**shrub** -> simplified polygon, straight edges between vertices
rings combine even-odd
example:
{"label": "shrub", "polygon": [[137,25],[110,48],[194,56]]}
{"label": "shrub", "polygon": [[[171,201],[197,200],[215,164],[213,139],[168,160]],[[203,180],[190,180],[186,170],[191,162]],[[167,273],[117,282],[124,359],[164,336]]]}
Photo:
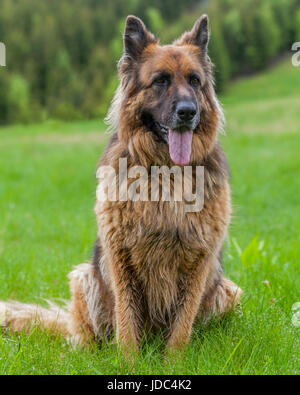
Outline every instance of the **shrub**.
{"label": "shrub", "polygon": [[267,0],[263,2],[257,0],[257,1],[248,0],[243,4],[248,5],[242,9],[243,31],[245,39],[245,66],[248,66],[249,71],[254,71],[259,70],[265,67],[273,56],[275,55],[280,47],[280,35],[279,28],[276,23],[271,5],[271,3]]}
{"label": "shrub", "polygon": [[30,90],[28,81],[22,76],[17,74],[11,76],[8,84],[7,99],[7,116],[9,122],[29,122],[31,117],[30,102]]}

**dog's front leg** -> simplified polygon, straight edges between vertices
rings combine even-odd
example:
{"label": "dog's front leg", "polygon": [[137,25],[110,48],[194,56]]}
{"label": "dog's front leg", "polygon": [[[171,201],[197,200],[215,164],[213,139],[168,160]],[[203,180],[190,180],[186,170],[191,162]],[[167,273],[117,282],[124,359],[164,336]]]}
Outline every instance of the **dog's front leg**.
{"label": "dog's front leg", "polygon": [[127,354],[138,350],[143,328],[143,314],[141,298],[141,293],[139,289],[137,280],[134,272],[130,265],[130,260],[127,254],[119,252],[112,255],[111,260],[111,269],[113,277],[115,300],[116,333],[117,342],[122,351]]}
{"label": "dog's front leg", "polygon": [[179,293],[178,308],[176,312],[176,316],[172,325],[167,344],[167,351],[172,354],[182,350],[188,343],[191,337],[192,329],[201,301],[204,291],[206,281],[211,269],[211,264],[210,260],[202,261],[194,268],[186,271],[180,275],[179,284]]}

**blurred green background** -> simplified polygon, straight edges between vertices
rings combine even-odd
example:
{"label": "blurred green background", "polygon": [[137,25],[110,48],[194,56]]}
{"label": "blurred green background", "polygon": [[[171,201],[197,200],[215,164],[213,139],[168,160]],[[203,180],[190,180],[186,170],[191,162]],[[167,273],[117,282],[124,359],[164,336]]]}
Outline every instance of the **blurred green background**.
{"label": "blurred green background", "polygon": [[163,43],[170,42],[190,28],[204,11],[210,15],[212,36],[209,51],[216,66],[216,88],[227,119],[226,136],[219,136],[232,170],[231,183],[233,207],[233,216],[224,254],[224,273],[243,288],[242,315],[234,313],[225,320],[213,320],[205,329],[197,327],[184,359],[164,361],[160,354],[161,344],[160,339],[150,342],[138,357],[134,367],[127,366],[113,345],[94,351],[74,349],[61,339],[35,329],[27,336],[0,330],[0,374],[300,374],[300,345],[299,328],[292,324],[292,305],[300,301],[299,285],[300,273],[300,207],[299,202],[300,180],[300,68],[292,65],[292,43],[300,40],[300,0],[60,0],[0,0],[0,41],[6,44],[6,67],[0,67],[0,202],[0,298],[45,304],[45,299],[57,302],[70,297],[67,275],[74,266],[90,259],[97,229],[93,208],[96,186],[95,172],[98,160],[108,140],[103,119],[117,85],[117,63],[122,51],[122,34],[127,13],[139,15]]}
{"label": "blurred green background", "polygon": [[212,59],[216,66],[216,85],[218,92],[224,91],[232,78],[266,68],[273,59],[290,49],[292,44],[300,34],[300,0],[163,0],[72,0],[0,0],[0,41],[5,43],[7,50],[7,67],[0,70],[0,124],[38,122],[50,118],[73,120],[101,117],[105,114],[117,83],[116,65],[122,51],[122,34],[126,15],[134,14],[142,18],[150,30],[159,36],[163,43],[170,42],[192,26],[195,20],[205,11],[211,18],[212,34],[210,52]]}

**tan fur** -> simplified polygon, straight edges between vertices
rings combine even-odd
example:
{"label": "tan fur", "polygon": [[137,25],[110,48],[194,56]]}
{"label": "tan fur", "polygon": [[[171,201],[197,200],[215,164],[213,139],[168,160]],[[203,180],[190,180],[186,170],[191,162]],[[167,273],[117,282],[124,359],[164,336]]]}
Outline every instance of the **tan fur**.
{"label": "tan fur", "polygon": [[0,326],[10,328],[15,331],[24,331],[28,333],[35,327],[47,329],[55,334],[60,333],[67,337],[70,336],[68,325],[70,318],[70,314],[64,310],[52,304],[49,309],[44,308],[38,305],[25,304],[13,301],[11,302],[0,302]]}
{"label": "tan fur", "polygon": [[[223,114],[213,88],[212,66],[205,52],[205,46],[195,46],[196,34],[204,19],[200,19],[191,32],[184,35],[172,45],[162,47],[139,21],[140,29],[144,29],[144,49],[138,46],[140,60],[135,61],[125,52],[119,66],[121,81],[107,119],[115,133],[101,158],[100,165],[111,165],[118,172],[119,158],[127,158],[128,170],[139,164],[148,170],[148,187],[150,196],[151,180],[150,171],[152,164],[173,167],[167,144],[159,143],[152,132],[146,128],[141,119],[142,106],[153,105],[160,98],[155,96],[155,89],[147,85],[156,69],[163,68],[173,75],[174,92],[170,89],[169,101],[173,100],[171,95],[191,93],[191,87],[187,85],[186,75],[195,69],[201,75],[202,85],[196,92],[198,102],[201,107],[201,120],[193,135],[190,166],[204,166],[205,197],[203,210],[197,212],[185,212],[185,202],[142,201],[97,201],[95,206],[98,228],[98,237],[93,264],[79,265],[70,275],[71,302],[68,311],[58,316],[59,309],[47,310],[37,307],[0,302],[0,316],[3,315],[2,325],[18,330],[32,328],[32,321],[41,323],[46,328],[55,327],[80,344],[112,337],[114,330],[119,344],[124,349],[138,349],[144,331],[164,329],[168,349],[172,351],[179,349],[188,343],[195,320],[206,321],[211,315],[222,314],[236,306],[239,301],[241,289],[223,276],[220,257],[231,214],[230,191],[228,180],[229,174],[225,156],[216,138],[223,125]],[[195,173],[185,182],[195,185]],[[175,184],[171,179],[171,189],[174,193]],[[129,179],[129,185],[136,179]]]}

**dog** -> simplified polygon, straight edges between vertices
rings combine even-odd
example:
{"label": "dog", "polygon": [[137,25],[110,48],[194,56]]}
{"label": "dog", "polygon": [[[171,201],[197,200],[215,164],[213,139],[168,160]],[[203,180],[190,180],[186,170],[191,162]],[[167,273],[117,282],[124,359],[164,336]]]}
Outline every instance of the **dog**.
{"label": "dog", "polygon": [[[184,201],[163,201],[159,192],[156,201],[97,199],[95,209],[98,227],[98,233],[92,261],[78,266],[70,273],[71,302],[65,310],[53,305],[48,308],[14,302],[0,302],[0,325],[16,330],[29,330],[36,325],[61,333],[77,344],[87,344],[92,340],[97,342],[105,338],[114,338],[123,350],[138,350],[144,333],[150,331],[163,331],[167,349],[172,352],[183,349],[188,343],[191,336],[194,323],[200,321],[204,322],[214,315],[223,314],[237,306],[242,290],[223,275],[221,254],[231,215],[229,171],[225,155],[218,141],[218,133],[223,127],[223,113],[214,91],[213,67],[208,54],[209,31],[207,15],[202,15],[196,22],[191,31],[185,33],[171,45],[161,46],[153,34],[149,32],[142,21],[133,15],[127,17],[124,35],[124,50],[119,65],[120,84],[111,105],[107,118],[111,128],[114,132],[100,160],[99,168],[110,166],[114,170],[120,187],[121,174],[118,166],[120,158],[126,159],[126,172],[138,165],[146,170],[146,180],[151,184],[150,172],[153,166],[175,166],[180,169],[190,165],[193,170],[190,177],[184,176],[184,181],[195,186],[197,165],[204,168],[203,192],[204,200],[202,210],[186,212]],[[175,190],[175,176],[170,180],[171,190]],[[136,178],[127,181],[131,186]],[[98,183],[101,190],[103,179]],[[184,183],[178,183],[181,190]]]}

